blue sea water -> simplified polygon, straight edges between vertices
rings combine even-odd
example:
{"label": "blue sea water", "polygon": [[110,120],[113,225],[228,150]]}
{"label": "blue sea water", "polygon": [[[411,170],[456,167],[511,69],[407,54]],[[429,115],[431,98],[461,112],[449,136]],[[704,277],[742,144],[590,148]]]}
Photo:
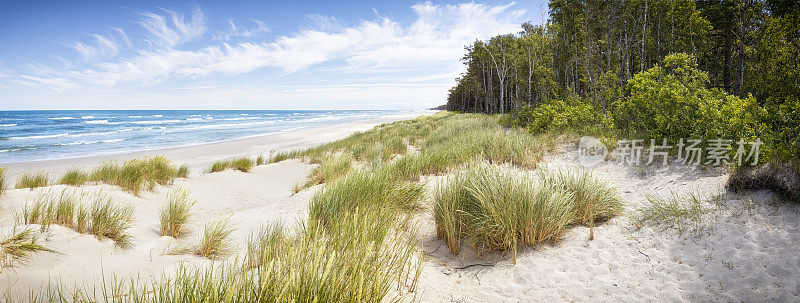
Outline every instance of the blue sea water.
{"label": "blue sea water", "polygon": [[156,110],[60,111],[0,111],[0,163],[69,158],[84,156],[112,154],[135,151],[224,141],[265,134],[283,132],[376,118],[381,116],[401,113],[401,111],[334,110],[328,111],[295,111],[273,110],[256,111],[246,110],[178,110],[160,111]]}

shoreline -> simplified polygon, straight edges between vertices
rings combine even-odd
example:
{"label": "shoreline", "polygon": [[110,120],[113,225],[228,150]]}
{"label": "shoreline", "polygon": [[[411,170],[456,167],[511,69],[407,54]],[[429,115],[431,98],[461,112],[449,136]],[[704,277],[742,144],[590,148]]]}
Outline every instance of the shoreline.
{"label": "shoreline", "polygon": [[43,171],[49,174],[51,178],[61,174],[72,168],[85,169],[90,169],[102,163],[111,161],[120,162],[138,158],[156,156],[165,156],[177,165],[188,164],[191,170],[190,176],[199,175],[215,161],[238,156],[246,156],[253,157],[261,154],[268,156],[271,151],[288,151],[311,147],[344,138],[357,131],[364,131],[381,124],[410,119],[435,112],[425,110],[399,114],[388,115],[373,119],[369,119],[332,125],[256,135],[224,141],[133,151],[126,151],[113,154],[14,162],[0,164],[0,167],[6,167],[6,178],[13,183],[19,175],[28,172],[38,172]]}

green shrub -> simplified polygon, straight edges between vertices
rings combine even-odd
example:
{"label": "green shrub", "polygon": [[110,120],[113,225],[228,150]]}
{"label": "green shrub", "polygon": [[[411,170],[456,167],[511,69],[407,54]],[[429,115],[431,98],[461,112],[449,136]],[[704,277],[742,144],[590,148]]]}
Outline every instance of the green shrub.
{"label": "green shrub", "polygon": [[764,112],[751,97],[744,100],[715,89],[706,88],[709,82],[708,74],[698,69],[694,58],[685,54],[670,54],[664,58],[662,66],[657,66],[635,75],[627,84],[626,89],[630,95],[626,98],[617,100],[613,107],[614,124],[622,131],[650,138],[707,138],[726,137],[734,139],[739,138],[751,138],[757,135],[758,124]]}

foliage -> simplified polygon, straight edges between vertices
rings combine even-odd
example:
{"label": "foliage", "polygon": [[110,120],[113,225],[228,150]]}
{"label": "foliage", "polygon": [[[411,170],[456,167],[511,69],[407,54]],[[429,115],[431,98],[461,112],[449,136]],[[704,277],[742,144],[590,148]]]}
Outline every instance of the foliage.
{"label": "foliage", "polygon": [[47,174],[43,172],[40,173],[32,174],[26,173],[19,177],[16,184],[15,188],[19,189],[24,188],[29,188],[44,187],[49,185],[49,179]]}
{"label": "foliage", "polygon": [[184,232],[184,226],[188,223],[192,207],[197,202],[189,197],[189,191],[185,189],[177,189],[170,192],[167,197],[167,203],[162,208],[159,219],[160,219],[161,235],[177,238],[181,236]]}

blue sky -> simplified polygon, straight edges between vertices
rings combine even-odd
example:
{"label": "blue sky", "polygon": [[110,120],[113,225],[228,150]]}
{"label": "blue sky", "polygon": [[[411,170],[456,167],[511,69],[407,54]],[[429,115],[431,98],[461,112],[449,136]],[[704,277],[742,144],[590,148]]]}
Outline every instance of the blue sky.
{"label": "blue sky", "polygon": [[516,2],[305,1],[301,3],[286,1],[146,1],[130,2],[106,1],[0,1],[0,98],[0,110],[23,109],[419,109],[443,104],[455,77],[464,70],[460,61],[465,43],[499,34],[519,31],[521,22],[544,23],[547,11],[546,1],[529,0]]}

